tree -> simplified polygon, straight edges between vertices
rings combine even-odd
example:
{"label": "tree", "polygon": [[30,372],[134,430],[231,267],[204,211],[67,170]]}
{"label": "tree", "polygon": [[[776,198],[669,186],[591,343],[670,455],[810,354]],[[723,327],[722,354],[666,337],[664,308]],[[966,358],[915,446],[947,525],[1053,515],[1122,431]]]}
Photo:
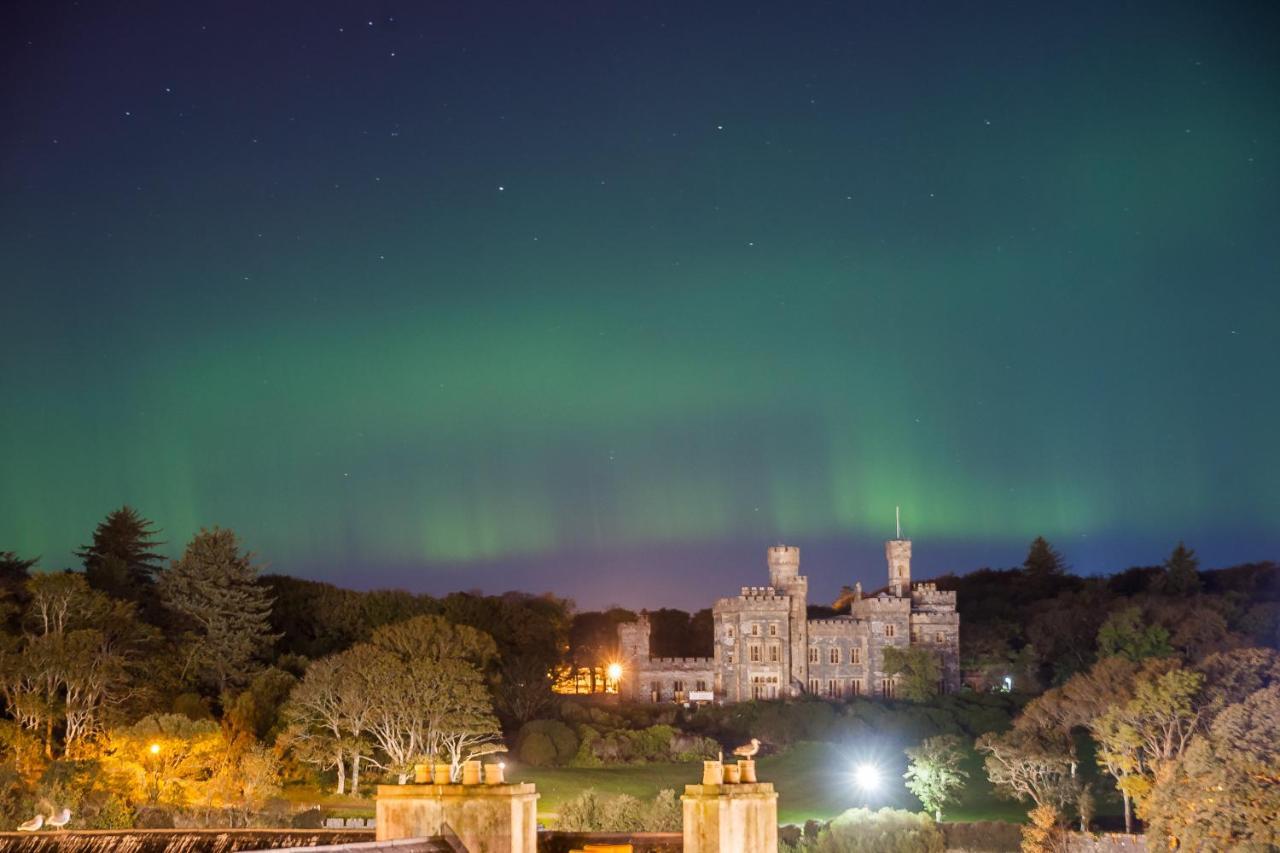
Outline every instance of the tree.
{"label": "tree", "polygon": [[127,505],[109,513],[94,531],[91,543],[83,546],[76,554],[82,561],[87,581],[91,587],[112,596],[141,602],[146,600],[162,568],[162,557],[153,549],[165,543],[155,540],[158,533],[153,524]]}
{"label": "tree", "polygon": [[1137,607],[1128,607],[1111,614],[1104,623],[1098,633],[1098,651],[1100,657],[1122,656],[1136,662],[1151,657],[1164,657],[1172,654],[1173,649],[1169,642],[1169,632],[1159,625],[1149,625],[1143,620],[1141,610]]}
{"label": "tree", "polygon": [[367,692],[363,670],[379,652],[369,644],[362,644],[343,653],[314,662],[308,668],[301,682],[294,688],[284,712],[286,723],[285,741],[301,759],[326,769],[333,768],[337,774],[337,793],[344,794],[349,771],[351,780],[351,793],[358,794],[361,765],[368,761],[372,751],[369,728],[378,694]]}
{"label": "tree", "polygon": [[216,527],[211,530],[201,529],[187,546],[183,555],[161,576],[160,589],[165,606],[180,617],[185,624],[186,659],[183,674],[215,686],[220,693],[229,686],[244,684],[254,671],[254,661],[267,651],[276,638],[270,631],[271,598],[266,588],[258,583],[258,570],[248,552],[242,553],[237,537],[231,530]]}
{"label": "tree", "polygon": [[941,668],[938,654],[932,650],[918,647],[897,647],[889,646],[884,649],[884,673],[898,677],[897,694],[908,701],[926,702],[937,696],[940,690]]}
{"label": "tree", "polygon": [[1020,853],[1059,853],[1065,849],[1065,841],[1061,814],[1052,805],[1037,805],[1029,814],[1029,822],[1023,826]]}
{"label": "tree", "polygon": [[925,739],[919,746],[904,750],[910,761],[904,777],[908,788],[934,816],[935,821],[941,821],[943,807],[948,803],[954,801],[956,793],[962,788],[969,774],[960,766],[963,759],[963,741],[956,735],[941,735]]}
{"label": "tree", "polygon": [[1031,544],[1023,565],[1023,570],[1033,578],[1045,578],[1065,575],[1067,567],[1062,557],[1043,536],[1038,536]]}
{"label": "tree", "polygon": [[1199,715],[1194,703],[1205,678],[1201,673],[1174,667],[1164,672],[1146,672],[1136,680],[1133,697],[1124,703],[1113,707],[1092,724],[1091,729],[1097,743],[1097,762],[1117,779],[1117,785],[1126,801],[1126,830],[1131,830],[1128,808],[1129,799],[1134,802],[1141,817],[1156,774],[1161,765],[1181,755],[1197,726]]}
{"label": "tree", "polygon": [[0,555],[0,628],[4,627],[20,609],[20,605],[25,601],[26,584],[30,577],[30,569],[37,563],[37,559],[21,559],[15,552],[3,551]]}
{"label": "tree", "polygon": [[1167,594],[1185,596],[1199,591],[1201,585],[1198,570],[1199,562],[1193,550],[1186,547],[1184,543],[1180,541],[1164,564],[1165,573],[1163,581],[1163,589]]}
{"label": "tree", "polygon": [[131,666],[137,662],[145,637],[137,622],[133,603],[116,601],[88,587],[83,575],[70,573],[36,575],[27,582],[27,606],[23,621],[23,635],[13,652],[0,654],[0,691],[12,716],[23,728],[40,733],[46,757],[54,758],[56,734],[61,730],[64,756],[78,757],[90,740],[103,732],[111,711],[130,696]]}
{"label": "tree", "polygon": [[224,758],[226,746],[216,723],[210,720],[193,721],[183,715],[164,714],[146,717],[131,726],[114,729],[110,732],[104,767],[126,780],[128,798],[135,803],[186,805],[198,801],[203,795],[202,783],[214,772]]}
{"label": "tree", "polygon": [[1182,756],[1159,769],[1147,807],[1148,833],[1166,849],[1205,850],[1273,850],[1280,846],[1280,723],[1280,685],[1261,689],[1223,710],[1205,734],[1196,734]]}
{"label": "tree", "polygon": [[1058,740],[1045,737],[1043,733],[1027,727],[1016,727],[1004,733],[988,733],[979,738],[976,744],[978,751],[986,754],[984,764],[989,780],[998,793],[1012,799],[1033,801],[1036,806],[1049,806],[1059,809],[1074,799],[1074,784],[1070,773],[1071,761]]}
{"label": "tree", "polygon": [[497,652],[490,636],[467,626],[452,625],[439,616],[418,616],[398,624],[385,626],[375,631],[370,642],[353,647],[352,654],[361,657],[357,673],[361,688],[372,700],[367,729],[386,759],[380,764],[404,782],[417,762],[449,759],[455,779],[461,764],[472,757],[501,749],[501,735],[481,669]]}

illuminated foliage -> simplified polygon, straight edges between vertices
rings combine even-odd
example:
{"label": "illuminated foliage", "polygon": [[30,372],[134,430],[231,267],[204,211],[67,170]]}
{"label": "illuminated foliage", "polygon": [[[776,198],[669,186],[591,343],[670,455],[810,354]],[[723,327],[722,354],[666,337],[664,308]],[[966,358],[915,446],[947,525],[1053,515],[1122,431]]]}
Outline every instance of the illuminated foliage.
{"label": "illuminated foliage", "polygon": [[919,746],[904,750],[910,761],[904,777],[908,788],[934,816],[936,821],[941,821],[944,806],[953,801],[970,774],[960,766],[964,758],[963,741],[956,735],[941,735],[925,739]]}

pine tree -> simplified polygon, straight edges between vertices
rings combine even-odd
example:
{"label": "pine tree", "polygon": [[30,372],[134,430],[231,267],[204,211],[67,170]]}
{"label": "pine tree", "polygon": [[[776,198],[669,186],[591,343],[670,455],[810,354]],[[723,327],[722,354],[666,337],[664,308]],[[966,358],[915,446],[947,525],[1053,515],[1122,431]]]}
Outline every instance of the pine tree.
{"label": "pine tree", "polygon": [[26,584],[30,576],[30,569],[36,564],[37,559],[22,559],[13,551],[0,551],[0,630],[7,624],[12,628],[17,628],[17,615],[21,604],[27,599]]}
{"label": "pine tree", "polygon": [[184,670],[186,676],[224,690],[229,686],[244,684],[251,675],[255,658],[266,652],[277,636],[270,633],[271,598],[268,591],[258,580],[258,571],[249,552],[241,552],[240,544],[233,531],[216,527],[211,530],[201,529],[187,546],[181,559],[175,561],[160,579],[160,590],[164,605],[186,623],[187,661]]}
{"label": "pine tree", "polygon": [[1028,574],[1034,577],[1041,577],[1060,576],[1065,574],[1067,568],[1065,562],[1059,553],[1042,536],[1038,536],[1031,544],[1027,556],[1024,561],[1023,568]]}
{"label": "pine tree", "polygon": [[109,513],[94,531],[92,543],[84,546],[75,554],[82,560],[89,585],[114,597],[137,601],[146,601],[163,566],[163,558],[153,549],[165,543],[155,540],[158,533],[152,522],[143,517],[133,508],[126,505]]}
{"label": "pine tree", "polygon": [[1198,572],[1199,561],[1192,549],[1187,548],[1180,540],[1165,564],[1164,590],[1171,595],[1189,595],[1200,590],[1200,580]]}

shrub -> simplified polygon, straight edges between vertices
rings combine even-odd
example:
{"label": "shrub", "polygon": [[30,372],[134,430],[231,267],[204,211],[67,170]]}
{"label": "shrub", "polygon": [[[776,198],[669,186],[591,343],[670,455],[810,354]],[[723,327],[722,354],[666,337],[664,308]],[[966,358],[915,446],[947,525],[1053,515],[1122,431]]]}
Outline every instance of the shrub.
{"label": "shrub", "polygon": [[820,832],[811,849],[816,853],[942,853],[944,846],[942,833],[927,815],[885,808],[875,812],[866,809],[856,808],[842,813]]}
{"label": "shrub", "polygon": [[573,799],[566,802],[560,808],[557,830],[568,832],[640,832],[679,831],[682,825],[682,807],[673,790],[667,789],[660,791],[653,800],[645,803],[630,795],[603,795],[593,789],[586,789]]}
{"label": "shrub", "polygon": [[518,754],[522,762],[533,767],[549,766],[555,763],[556,757],[556,751],[554,745],[549,736],[541,732],[532,732],[520,738],[518,750]]}
{"label": "shrub", "polygon": [[1002,853],[1019,848],[1021,837],[1021,825],[1002,821],[962,822],[946,822],[939,825],[944,837],[947,849],[967,850],[976,853]]}
{"label": "shrub", "polygon": [[521,727],[517,740],[517,753],[524,762],[532,766],[565,765],[570,764],[576,756],[579,749],[579,738],[570,727],[557,720],[534,720]]}

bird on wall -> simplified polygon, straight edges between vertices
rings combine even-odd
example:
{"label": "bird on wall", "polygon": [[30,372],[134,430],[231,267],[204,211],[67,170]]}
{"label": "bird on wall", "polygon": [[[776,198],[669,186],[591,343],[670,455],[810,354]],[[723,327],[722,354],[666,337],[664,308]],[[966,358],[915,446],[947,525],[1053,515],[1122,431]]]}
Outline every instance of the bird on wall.
{"label": "bird on wall", "polygon": [[64,808],[55,814],[48,817],[46,825],[55,829],[62,829],[70,822],[72,814],[70,808]]}
{"label": "bird on wall", "polygon": [[750,759],[758,754],[761,743],[757,738],[752,738],[748,744],[737,747],[733,751],[734,756]]}
{"label": "bird on wall", "polygon": [[45,819],[42,814],[37,814],[35,817],[21,824],[17,827],[17,831],[24,832],[34,832],[39,830],[43,827]]}

